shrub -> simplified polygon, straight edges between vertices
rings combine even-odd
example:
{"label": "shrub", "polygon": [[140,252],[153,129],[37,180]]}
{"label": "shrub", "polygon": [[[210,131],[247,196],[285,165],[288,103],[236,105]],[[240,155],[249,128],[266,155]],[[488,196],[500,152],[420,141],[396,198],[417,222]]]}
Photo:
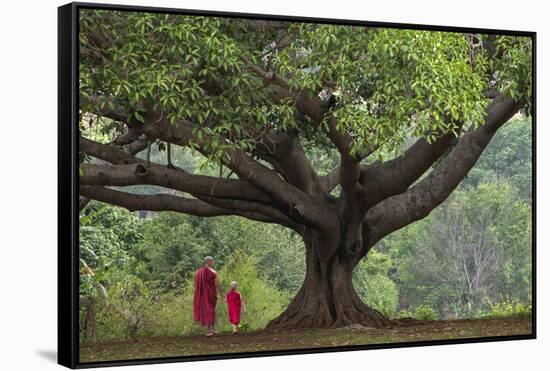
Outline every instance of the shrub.
{"label": "shrub", "polygon": [[[287,292],[278,290],[274,283],[263,278],[258,273],[257,260],[240,250],[232,254],[227,260],[226,264],[223,269],[219,271],[220,282],[224,291],[229,290],[230,281],[237,281],[238,285],[238,291],[242,294],[247,310],[241,314],[241,331],[256,330],[264,328],[268,322],[278,316],[286,307],[290,300],[290,296]],[[227,311],[227,304],[222,300],[218,302],[217,311],[218,330],[226,329],[230,328]]]}
{"label": "shrub", "polygon": [[517,300],[506,300],[494,304],[490,304],[491,310],[486,314],[482,317],[489,318],[499,318],[516,316],[528,318],[532,317],[532,304],[522,303]]}
{"label": "shrub", "polygon": [[98,334],[100,338],[120,338],[118,337],[132,338],[143,337],[152,335],[151,329],[155,327],[156,317],[156,310],[151,297],[151,290],[145,283],[136,276],[128,275],[124,280],[113,285],[111,285],[107,292],[107,298],[98,315]]}
{"label": "shrub", "polygon": [[395,316],[395,318],[400,319],[413,318],[414,314],[411,311],[407,310],[400,310]]}
{"label": "shrub", "polygon": [[382,313],[387,317],[391,317],[397,308],[398,304],[398,290],[394,281],[388,276],[388,272],[392,266],[392,262],[389,255],[377,251],[373,249],[369,253],[368,257],[359,263],[355,269],[353,275],[353,283],[356,290],[359,295],[366,304]]}
{"label": "shrub", "polygon": [[437,320],[438,318],[438,314],[436,310],[430,306],[428,305],[422,304],[424,305],[420,305],[415,309],[413,317],[419,320]]}

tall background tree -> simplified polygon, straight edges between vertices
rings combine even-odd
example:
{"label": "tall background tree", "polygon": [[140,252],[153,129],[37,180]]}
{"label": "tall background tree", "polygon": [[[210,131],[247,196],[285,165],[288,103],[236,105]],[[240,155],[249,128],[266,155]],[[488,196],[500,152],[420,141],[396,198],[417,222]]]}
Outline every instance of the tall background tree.
{"label": "tall background tree", "polygon": [[[531,38],[520,37],[283,22],[93,10],[85,10],[81,16],[80,52],[81,164],[80,191],[82,207],[91,199],[135,210],[172,211],[205,217],[234,215],[287,227],[303,238],[307,268],[303,284],[285,311],[268,325],[272,328],[341,326],[355,324],[380,327],[390,324],[385,316],[365,303],[353,287],[352,272],[375,244],[389,234],[424,217],[445,200],[469,172],[498,129],[520,110],[529,113],[531,94]],[[172,159],[183,147],[201,155],[217,173],[194,171]],[[136,192],[138,185],[152,185],[154,192]],[[482,238],[482,225],[471,236],[472,240]],[[163,151],[165,156],[153,158],[152,147]]]}

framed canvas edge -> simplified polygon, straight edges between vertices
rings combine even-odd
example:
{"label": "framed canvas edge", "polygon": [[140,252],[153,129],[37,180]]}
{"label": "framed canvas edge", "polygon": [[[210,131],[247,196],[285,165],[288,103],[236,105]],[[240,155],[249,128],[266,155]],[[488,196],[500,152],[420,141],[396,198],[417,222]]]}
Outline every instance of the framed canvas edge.
{"label": "framed canvas edge", "polygon": [[[470,344],[516,340],[531,340],[537,338],[536,251],[536,128],[537,124],[536,65],[537,33],[534,31],[526,31],[403,23],[263,14],[141,6],[97,3],[73,2],[58,7],[58,210],[58,301],[58,331],[57,335],[58,351],[58,364],[74,369],[115,366],[167,363],[291,355],[424,346],[462,344]],[[78,261],[79,248],[78,233],[78,189],[79,185],[78,172],[78,55],[79,9],[97,9],[235,18],[336,24],[450,32],[468,32],[530,37],[532,41],[532,228],[532,334],[453,339],[315,348],[201,355],[90,362],[81,363],[79,359],[79,320],[78,316],[79,298],[79,284]]]}
{"label": "framed canvas edge", "polygon": [[77,187],[78,183],[77,135],[78,105],[78,82],[77,77],[78,57],[77,53],[78,19],[77,7],[73,3],[58,7],[58,159],[58,256],[57,279],[58,331],[57,335],[58,351],[58,363],[74,369],[78,364],[79,345],[78,340],[78,286],[79,282],[78,267],[78,195]]}

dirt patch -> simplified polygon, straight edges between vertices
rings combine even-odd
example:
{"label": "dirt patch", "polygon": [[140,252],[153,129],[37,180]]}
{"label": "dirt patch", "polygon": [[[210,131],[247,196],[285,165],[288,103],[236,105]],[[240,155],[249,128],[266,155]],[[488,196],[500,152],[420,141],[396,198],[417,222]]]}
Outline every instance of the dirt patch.
{"label": "dirt patch", "polygon": [[443,321],[427,321],[407,320],[393,321],[391,328],[379,329],[356,326],[334,329],[307,329],[280,331],[262,331],[241,333],[234,335],[228,332],[220,333],[212,337],[201,335],[170,337],[157,337],[96,343],[83,343],[80,350],[81,362],[140,359],[148,358],[263,351],[327,347],[354,345],[363,345],[432,340],[471,338],[513,335],[527,335],[532,333],[530,318],[500,318],[498,319],[486,319]]}

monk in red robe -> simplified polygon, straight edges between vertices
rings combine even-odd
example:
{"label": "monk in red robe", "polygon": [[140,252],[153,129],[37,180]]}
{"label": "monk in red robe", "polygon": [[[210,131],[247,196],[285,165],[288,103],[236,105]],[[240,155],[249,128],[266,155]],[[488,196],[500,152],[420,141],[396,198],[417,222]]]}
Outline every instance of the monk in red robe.
{"label": "monk in red robe", "polygon": [[226,297],[226,301],[228,305],[228,310],[229,320],[233,327],[233,334],[238,333],[238,326],[240,322],[241,308],[246,311],[244,304],[244,299],[241,294],[237,290],[237,282],[231,281],[230,289]]}
{"label": "monk in red robe", "polygon": [[208,255],[205,259],[205,264],[195,272],[195,277],[194,300],[194,305],[193,309],[194,313],[194,320],[200,324],[200,325],[208,327],[207,337],[215,334],[216,310],[217,292],[224,296],[223,292],[219,284],[218,274],[213,268],[215,262],[213,258]]}

